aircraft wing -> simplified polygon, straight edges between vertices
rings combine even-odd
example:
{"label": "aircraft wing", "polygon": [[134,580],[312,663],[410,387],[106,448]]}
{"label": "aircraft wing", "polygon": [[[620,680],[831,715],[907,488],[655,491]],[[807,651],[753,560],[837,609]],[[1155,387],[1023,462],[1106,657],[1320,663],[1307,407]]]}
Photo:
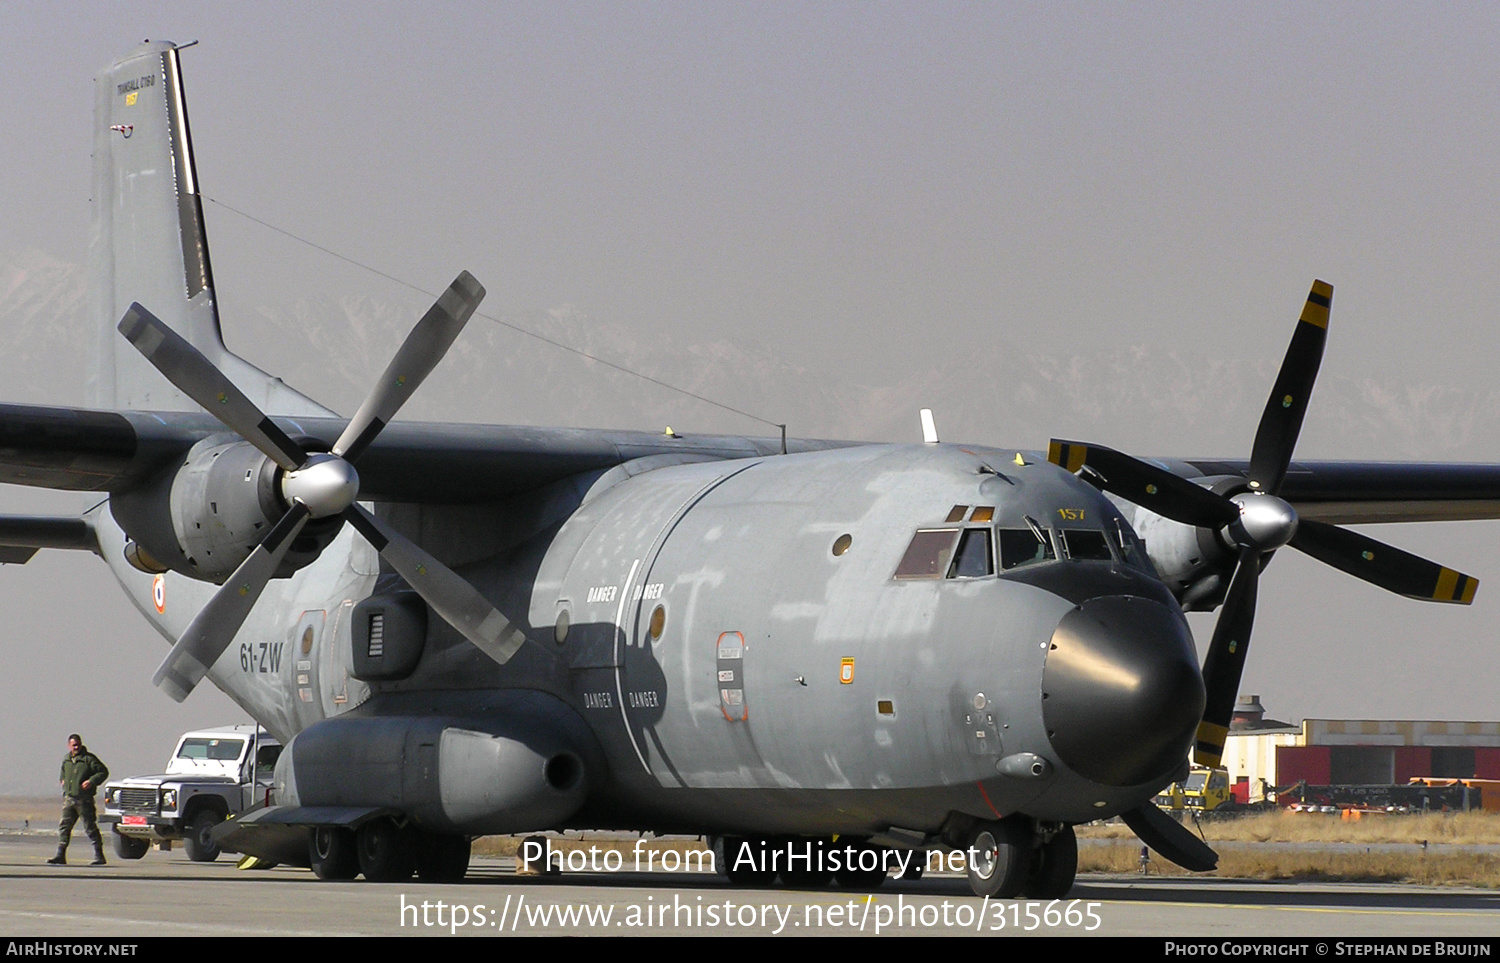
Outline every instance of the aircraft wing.
{"label": "aircraft wing", "polygon": [[[780,439],[717,435],[670,435],[641,431],[501,426],[397,421],[386,428],[360,461],[361,498],[380,501],[467,503],[490,501],[584,472],[602,470],[642,457],[670,454],[723,459],[769,455],[780,451]],[[142,484],[205,437],[227,434],[223,424],[205,412],[118,412],[0,403],[0,483],[79,491],[125,491]],[[1500,518],[1500,464],[1348,461],[1300,461],[1291,463],[1280,494],[1305,518],[1339,524]],[[274,420],[289,436],[306,438],[316,447],[331,448],[346,425],[342,418],[277,416]],[[1161,459],[1156,461],[1182,477],[1249,476],[1249,461],[1229,459]],[[850,442],[788,439],[788,452],[846,447]]]}
{"label": "aircraft wing", "polygon": [[[363,455],[359,465],[361,499],[429,503],[469,503],[490,501],[584,472],[602,470],[645,456],[673,454],[704,458],[743,458],[780,452],[781,439],[701,435],[670,435],[637,431],[403,422],[391,423]],[[119,492],[139,486],[209,435],[231,437],[219,421],[203,412],[108,412],[77,408],[0,404],[0,482],[62,490]],[[336,442],[347,423],[337,418],[275,417],[274,421],[290,436],[326,450]],[[788,440],[789,452],[845,447],[846,442]]]}
{"label": "aircraft wing", "polygon": [[[1379,462],[1367,461],[1292,461],[1279,495],[1293,505],[1300,517],[1340,525],[1500,518],[1500,465],[1471,463]],[[1249,475],[1250,463],[1244,460],[1193,459],[1162,462],[1176,473],[1188,477]]]}

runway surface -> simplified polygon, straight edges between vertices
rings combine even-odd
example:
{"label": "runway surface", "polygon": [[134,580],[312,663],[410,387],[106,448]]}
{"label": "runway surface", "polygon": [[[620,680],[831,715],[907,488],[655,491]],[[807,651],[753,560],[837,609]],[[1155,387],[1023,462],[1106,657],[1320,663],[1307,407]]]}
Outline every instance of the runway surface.
{"label": "runway surface", "polygon": [[[1194,878],[1084,876],[1066,902],[981,901],[957,875],[888,883],[872,896],[838,890],[738,889],[709,873],[569,873],[559,877],[516,877],[510,860],[476,858],[463,884],[321,882],[302,869],[237,870],[230,856],[210,864],[190,863],[182,852],[152,852],[137,862],[111,861],[105,868],[45,866],[54,847],[44,837],[0,837],[0,931],[11,937],[278,936],[500,936],[514,934],[636,935],[1087,935],[1172,937],[1429,936],[1450,939],[1500,936],[1500,891],[1391,885],[1293,884]],[[86,860],[87,845],[75,842],[71,855]]]}

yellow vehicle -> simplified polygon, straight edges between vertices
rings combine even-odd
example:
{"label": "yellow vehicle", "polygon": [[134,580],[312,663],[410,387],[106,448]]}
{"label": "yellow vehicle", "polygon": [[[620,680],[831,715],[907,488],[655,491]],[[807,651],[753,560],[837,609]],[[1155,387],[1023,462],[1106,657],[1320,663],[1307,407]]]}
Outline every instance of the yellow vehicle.
{"label": "yellow vehicle", "polygon": [[1193,768],[1185,782],[1173,784],[1156,797],[1157,805],[1174,811],[1189,810],[1204,813],[1233,809],[1236,805],[1231,789],[1227,770],[1221,768],[1211,769]]}
{"label": "yellow vehicle", "polygon": [[1184,787],[1185,807],[1206,813],[1213,812],[1222,808],[1233,808],[1234,802],[1227,770],[1222,768],[1208,769],[1194,768],[1190,774]]}

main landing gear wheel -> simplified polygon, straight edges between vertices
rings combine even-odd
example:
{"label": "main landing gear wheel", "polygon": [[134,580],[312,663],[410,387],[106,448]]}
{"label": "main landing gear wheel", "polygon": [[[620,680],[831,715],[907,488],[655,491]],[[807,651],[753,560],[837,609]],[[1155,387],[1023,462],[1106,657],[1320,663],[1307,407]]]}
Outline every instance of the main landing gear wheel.
{"label": "main landing gear wheel", "polygon": [[1027,881],[1032,861],[1031,835],[1026,826],[1010,821],[982,823],[971,834],[965,854],[969,884],[975,895],[1009,899],[1018,895]]}
{"label": "main landing gear wheel", "polygon": [[830,837],[787,837],[776,840],[776,848],[785,855],[780,874],[784,886],[797,889],[817,889],[827,885],[834,874],[827,868],[828,862],[828,851],[833,844]]}
{"label": "main landing gear wheel", "polygon": [[224,820],[217,812],[210,810],[202,810],[193,818],[188,832],[184,839],[185,849],[191,861],[207,862],[216,861],[222,851],[212,837],[212,831]]}
{"label": "main landing gear wheel", "polygon": [[400,882],[409,879],[415,870],[415,857],[410,833],[397,825],[393,819],[383,817],[369,822],[361,827],[356,836],[359,868],[368,882]]}
{"label": "main landing gear wheel", "polygon": [[113,839],[113,849],[118,858],[125,860],[136,860],[142,858],[149,849],[149,840],[125,835],[116,831],[112,833]]}
{"label": "main landing gear wheel", "polygon": [[322,826],[312,828],[309,833],[309,858],[311,869],[319,879],[333,881],[354,879],[360,871],[355,834],[350,830],[338,827]]}
{"label": "main landing gear wheel", "polygon": [[840,837],[834,845],[840,856],[840,866],[833,875],[841,887],[855,891],[868,892],[879,888],[888,876],[884,848],[857,837]]}
{"label": "main landing gear wheel", "polygon": [[1073,884],[1076,875],[1078,854],[1076,836],[1072,826],[1066,826],[1033,852],[1033,863],[1023,888],[1024,894],[1029,898],[1043,900],[1060,899],[1067,895]]}
{"label": "main landing gear wheel", "polygon": [[720,839],[715,847],[715,855],[721,873],[735,886],[748,887],[769,887],[774,883],[777,873],[776,868],[770,868],[770,841],[763,837],[748,837],[726,836]]}
{"label": "main landing gear wheel", "polygon": [[432,835],[423,837],[418,841],[416,855],[416,872],[423,881],[449,883],[461,881],[466,874],[471,854],[471,845],[468,837],[459,835]]}

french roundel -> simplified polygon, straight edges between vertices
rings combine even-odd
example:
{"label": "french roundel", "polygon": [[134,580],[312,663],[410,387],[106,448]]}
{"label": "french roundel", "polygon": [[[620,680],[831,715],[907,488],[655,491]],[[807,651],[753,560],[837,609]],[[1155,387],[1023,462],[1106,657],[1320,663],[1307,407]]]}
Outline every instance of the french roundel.
{"label": "french roundel", "polygon": [[158,574],[154,577],[152,588],[153,603],[158,613],[164,613],[165,609],[165,584],[164,575]]}

